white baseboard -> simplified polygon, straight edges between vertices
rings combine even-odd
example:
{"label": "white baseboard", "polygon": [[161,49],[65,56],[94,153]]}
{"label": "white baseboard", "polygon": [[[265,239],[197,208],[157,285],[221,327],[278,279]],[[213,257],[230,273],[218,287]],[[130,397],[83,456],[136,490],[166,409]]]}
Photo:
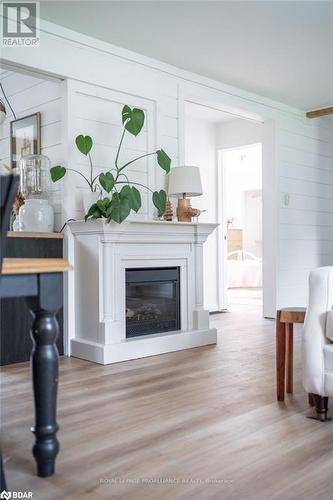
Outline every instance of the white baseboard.
{"label": "white baseboard", "polygon": [[71,355],[83,359],[104,365],[114,363],[182,350],[192,348],[208,345],[216,344],[217,340],[217,331],[214,327],[206,330],[194,330],[187,332],[183,332],[167,334],[158,334],[145,337],[139,337],[127,340],[119,343],[109,344],[101,344],[78,338],[71,339]]}
{"label": "white baseboard", "polygon": [[218,304],[205,304],[205,309],[209,311],[211,313],[216,312],[220,312],[220,309]]}

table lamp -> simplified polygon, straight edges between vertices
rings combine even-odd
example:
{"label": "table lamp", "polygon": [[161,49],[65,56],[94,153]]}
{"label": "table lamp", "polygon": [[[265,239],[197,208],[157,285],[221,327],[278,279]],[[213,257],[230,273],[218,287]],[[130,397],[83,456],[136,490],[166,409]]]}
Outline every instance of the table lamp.
{"label": "table lamp", "polygon": [[200,168],[193,166],[183,166],[170,169],[169,179],[168,194],[170,196],[178,197],[177,217],[179,222],[191,222],[193,217],[200,215],[200,210],[192,208],[190,200],[187,196],[190,197],[199,196],[203,194],[200,174]]}

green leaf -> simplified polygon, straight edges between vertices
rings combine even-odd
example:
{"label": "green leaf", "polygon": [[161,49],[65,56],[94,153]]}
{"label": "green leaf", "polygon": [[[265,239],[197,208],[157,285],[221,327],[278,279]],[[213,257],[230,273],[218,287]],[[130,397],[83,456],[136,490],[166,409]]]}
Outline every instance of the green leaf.
{"label": "green leaf", "polygon": [[128,196],[123,196],[119,193],[114,193],[109,207],[107,211],[108,223],[112,220],[120,224],[127,218],[131,210],[130,202]]}
{"label": "green leaf", "polygon": [[161,149],[156,152],[157,154],[157,161],[160,167],[168,174],[170,171],[171,163],[171,159],[163,149]]}
{"label": "green leaf", "polygon": [[99,208],[97,203],[96,203],[92,205],[91,205],[86,215],[85,216],[85,221],[90,218],[94,219],[102,217],[102,214]]}
{"label": "green leaf", "polygon": [[120,196],[122,197],[126,197],[129,198],[131,194],[131,187],[127,184],[123,186],[120,192]]}
{"label": "green leaf", "polygon": [[132,210],[136,212],[137,213],[141,207],[142,206],[141,195],[138,189],[134,186],[132,186],[132,191],[131,189],[132,195],[130,201]]}
{"label": "green leaf", "polygon": [[55,166],[51,168],[50,171],[51,178],[53,182],[56,182],[65,176],[66,172],[66,168],[61,166]]}
{"label": "green leaf", "polygon": [[163,190],[158,191],[154,191],[152,199],[154,204],[157,209],[160,216],[164,214],[166,209],[166,205],[167,197],[166,192]]}
{"label": "green leaf", "polygon": [[139,134],[143,127],[145,118],[145,115],[143,110],[136,108],[131,109],[128,105],[125,105],[122,110],[122,122],[125,127],[125,129],[133,135],[136,136]]}
{"label": "green leaf", "polygon": [[111,172],[107,172],[106,174],[102,173],[99,177],[99,181],[104,190],[108,193],[110,193],[114,186],[115,182],[115,180]]}
{"label": "green leaf", "polygon": [[111,201],[109,198],[105,198],[102,200],[98,200],[96,203],[96,204],[100,211],[102,216],[105,217],[106,217],[106,213]]}
{"label": "green leaf", "polygon": [[77,147],[82,154],[87,155],[88,155],[92,147],[93,143],[92,139],[90,136],[86,136],[80,135],[76,137],[75,142]]}
{"label": "green leaf", "polygon": [[124,196],[128,198],[130,203],[131,209],[137,213],[141,207],[142,204],[141,199],[141,195],[137,188],[133,186],[125,185],[122,189],[120,193],[121,196]]}

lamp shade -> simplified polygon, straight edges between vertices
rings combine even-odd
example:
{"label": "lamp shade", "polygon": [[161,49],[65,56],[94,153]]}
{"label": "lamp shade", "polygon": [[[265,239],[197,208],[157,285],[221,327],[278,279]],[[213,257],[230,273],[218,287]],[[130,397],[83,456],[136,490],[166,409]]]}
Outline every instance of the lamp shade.
{"label": "lamp shade", "polygon": [[183,166],[179,167],[175,167],[170,170],[169,176],[168,196],[181,196],[185,193],[189,197],[199,196],[203,194],[202,186],[201,182],[200,169],[195,166]]}

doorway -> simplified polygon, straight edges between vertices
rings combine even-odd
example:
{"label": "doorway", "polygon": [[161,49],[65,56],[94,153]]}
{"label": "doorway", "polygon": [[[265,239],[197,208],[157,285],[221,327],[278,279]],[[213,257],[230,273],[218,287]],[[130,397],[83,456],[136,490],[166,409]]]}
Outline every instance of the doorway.
{"label": "doorway", "polygon": [[224,245],[222,258],[223,262],[222,266],[224,270],[223,291],[225,308],[231,311],[241,305],[256,306],[262,306],[263,298],[263,242],[262,219],[262,143],[257,143],[218,151],[218,168],[221,174],[219,184],[220,196],[223,201],[221,214]]}
{"label": "doorway", "polygon": [[[185,165],[196,165],[200,167],[203,187],[203,195],[193,199],[193,206],[204,211],[198,222],[217,223],[217,228],[204,244],[204,307],[211,312],[228,311],[227,252],[227,231],[224,213],[225,197],[223,193],[223,170],[221,166],[223,153],[231,152],[248,147],[248,162],[253,155],[261,154],[259,163],[261,175],[257,184],[247,190],[261,190],[261,192],[247,193],[248,199],[245,203],[250,204],[249,214],[255,210],[255,205],[261,206],[261,220],[258,224],[262,227],[261,246],[253,247],[248,250],[260,271],[261,266],[261,286],[252,287],[245,301],[249,301],[249,296],[253,295],[258,313],[269,319],[275,316],[276,308],[277,258],[277,227],[278,213],[277,182],[277,168],[275,142],[276,138],[276,127],[274,121],[239,109],[211,102],[197,96],[184,97],[184,150],[180,157],[181,163]],[[244,253],[239,258],[249,257],[250,261],[251,256]],[[240,286],[240,294],[247,293]],[[260,235],[255,239],[260,241]]]}

